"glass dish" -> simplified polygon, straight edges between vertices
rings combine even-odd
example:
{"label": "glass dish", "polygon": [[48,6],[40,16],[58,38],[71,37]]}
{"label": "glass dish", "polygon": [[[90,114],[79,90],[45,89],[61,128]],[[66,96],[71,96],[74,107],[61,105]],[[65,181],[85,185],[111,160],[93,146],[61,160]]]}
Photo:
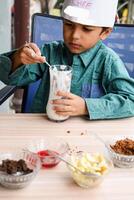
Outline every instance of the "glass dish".
{"label": "glass dish", "polygon": [[42,167],[46,168],[50,168],[54,167],[59,164],[60,160],[61,161],[58,157],[54,156],[54,154],[58,154],[59,156],[64,157],[66,154],[68,150],[68,144],[63,140],[59,138],[55,138],[54,137],[50,138],[45,138],[41,139],[38,141],[31,141],[31,142],[26,148],[30,151],[35,153],[39,156],[41,161]]}
{"label": "glass dish", "polygon": [[[117,141],[123,139],[127,138],[125,137],[127,136],[123,136],[121,137],[117,137],[113,139],[106,141],[106,144],[108,145],[106,145],[108,153],[113,162],[114,165],[120,168],[133,168],[134,166],[134,155],[125,155],[114,152],[114,151],[110,146],[110,145],[114,145],[116,142]],[[126,137],[133,140],[134,140],[134,137]]]}
{"label": "glass dish", "polygon": [[[92,163],[91,165],[90,165],[89,161],[88,164],[86,158],[85,160],[85,152],[78,152],[74,154],[73,157],[69,155],[68,157],[68,161],[72,164],[76,166],[82,171],[87,174],[84,174],[79,171],[78,171],[72,167],[71,168],[68,164],[67,166],[69,170],[71,173],[73,179],[80,187],[87,188],[94,187],[100,184],[104,179],[106,175],[107,174],[108,174],[112,167],[113,166],[111,160],[110,160],[102,155],[103,154],[98,154],[88,153],[89,156],[90,154],[90,158]],[[97,155],[100,156],[99,160],[100,158],[100,161],[102,156],[103,158],[102,165],[105,165],[101,167],[102,172],[101,173],[96,171],[96,172],[94,171],[93,166],[97,169],[97,167],[98,167],[94,161],[93,157],[96,155],[97,157]],[[83,166],[82,167],[81,162],[83,162]],[[87,152],[86,154],[87,156]],[[92,167],[91,166],[92,164]]]}
{"label": "glass dish", "polygon": [[7,160],[7,159],[11,160],[15,160],[17,161],[21,159],[23,159],[26,163],[29,168],[33,170],[33,171],[27,174],[22,174],[21,172],[17,172],[17,173],[11,175],[5,172],[1,171],[0,172],[0,184],[5,187],[11,189],[19,189],[25,187],[32,182],[32,181],[37,174],[40,169],[40,165],[41,166],[39,157],[37,155],[27,151],[21,151],[21,152],[14,153],[16,152],[8,153],[1,153],[0,156],[0,164],[1,164],[3,160]]}

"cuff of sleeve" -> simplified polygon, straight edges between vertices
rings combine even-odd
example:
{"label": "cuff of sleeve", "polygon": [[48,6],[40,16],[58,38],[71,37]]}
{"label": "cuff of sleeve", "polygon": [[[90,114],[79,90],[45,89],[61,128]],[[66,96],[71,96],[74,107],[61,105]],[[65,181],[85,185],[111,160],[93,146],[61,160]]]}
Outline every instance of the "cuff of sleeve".
{"label": "cuff of sleeve", "polygon": [[98,119],[105,119],[106,117],[106,110],[104,105],[104,101],[103,99],[99,99],[93,98],[95,99],[89,98],[87,99],[85,99],[86,104],[89,114],[91,120]]}
{"label": "cuff of sleeve", "polygon": [[18,50],[16,49],[13,50],[6,53],[3,53],[2,56],[8,57],[10,60],[10,56],[11,56]]}
{"label": "cuff of sleeve", "polygon": [[4,82],[6,84],[8,84],[8,78],[11,71],[12,62],[11,61],[9,57],[4,56],[0,56],[0,80]]}

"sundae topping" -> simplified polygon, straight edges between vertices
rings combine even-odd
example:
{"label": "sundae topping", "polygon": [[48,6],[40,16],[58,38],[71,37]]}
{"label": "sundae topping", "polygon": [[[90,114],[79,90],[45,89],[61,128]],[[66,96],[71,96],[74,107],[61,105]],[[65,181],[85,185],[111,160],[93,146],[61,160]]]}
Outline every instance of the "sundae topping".
{"label": "sundae topping", "polygon": [[32,172],[33,172],[33,170],[29,168],[28,167],[26,163],[23,159],[17,160],[19,161],[7,159],[5,160],[3,160],[1,165],[0,166],[0,171],[6,172],[8,174],[13,175],[19,172],[19,173],[25,175],[23,174],[28,174]]}
{"label": "sundae topping", "polygon": [[56,157],[53,155],[58,155],[59,153],[55,151],[49,150],[42,150],[38,152],[38,154],[40,158],[42,163],[42,167],[49,168],[54,167],[61,161]]}
{"label": "sundae topping", "polygon": [[[71,169],[72,177],[77,184],[82,187],[86,188],[95,186],[99,184],[100,184],[103,179],[104,175],[108,173],[110,165],[110,162],[107,161],[102,154],[98,153],[92,154],[84,152],[80,152],[80,157],[78,152],[77,154],[74,153],[71,157],[71,164],[72,164],[78,168],[79,170],[76,169],[72,167],[68,166]],[[83,173],[79,172],[82,171]]]}
{"label": "sundae topping", "polygon": [[[104,174],[105,171],[107,171],[108,167],[105,159],[103,155],[98,153],[97,153],[93,155],[84,152],[80,158],[76,157],[72,155],[71,158],[71,163],[82,171],[87,173],[91,173],[96,175],[100,175]],[[76,171],[75,169],[72,170]]]}
{"label": "sundae topping", "polygon": [[110,145],[110,146],[113,150],[115,152],[120,154],[129,155],[134,155],[134,140],[132,140],[127,138],[125,139],[124,139],[116,141],[117,142],[113,145]]}

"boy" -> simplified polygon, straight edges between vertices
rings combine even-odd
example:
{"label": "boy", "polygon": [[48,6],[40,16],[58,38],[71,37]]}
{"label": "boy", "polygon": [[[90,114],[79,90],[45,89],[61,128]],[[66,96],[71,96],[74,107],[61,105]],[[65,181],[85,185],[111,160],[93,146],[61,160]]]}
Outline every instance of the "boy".
{"label": "boy", "polygon": [[[41,83],[34,99],[31,112],[45,112],[47,102],[49,93],[49,72],[48,67],[45,63],[46,59],[51,65],[56,64],[66,64],[72,66],[72,74],[71,93],[66,93],[63,91],[58,91],[58,95],[65,98],[52,100],[53,108],[57,114],[64,116],[87,116],[91,119],[105,119],[120,118],[134,116],[134,80],[130,78],[120,58],[111,50],[105,46],[102,42],[110,33],[114,24],[116,9],[118,1],[116,0],[65,0],[63,7],[62,14],[64,22],[64,42],[57,42],[49,44],[45,44],[40,51],[36,44],[30,43],[22,47],[17,51],[11,55],[7,54],[4,56],[9,56],[11,60],[7,57],[7,61],[9,65],[3,65],[0,70],[2,70],[5,75],[0,78],[7,84],[19,85],[18,86],[26,85],[41,78]],[[4,77],[9,77],[6,81]]]}

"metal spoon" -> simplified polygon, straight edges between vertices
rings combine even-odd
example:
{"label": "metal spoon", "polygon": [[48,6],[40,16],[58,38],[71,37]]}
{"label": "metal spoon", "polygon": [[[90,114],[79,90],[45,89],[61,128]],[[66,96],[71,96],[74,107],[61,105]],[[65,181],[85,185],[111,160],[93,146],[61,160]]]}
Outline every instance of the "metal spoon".
{"label": "metal spoon", "polygon": [[62,161],[68,165],[69,165],[82,174],[88,176],[94,176],[98,177],[100,175],[89,173],[91,172],[84,172],[82,171],[78,168],[68,161],[64,159],[64,158],[59,155],[55,154],[50,150],[48,150],[50,156],[51,155],[57,158],[58,158]]}
{"label": "metal spoon", "polygon": [[46,60],[45,62],[49,67],[50,69],[54,69],[53,68]]}
{"label": "metal spoon", "polygon": [[[78,171],[82,174],[88,176],[98,177],[100,175],[89,173],[91,172],[84,172],[82,171],[71,163],[66,160],[62,157],[60,155],[56,154],[50,150],[48,150],[46,151],[50,154],[48,155],[55,157],[59,159],[65,163],[69,165],[74,168],[74,169]],[[27,151],[31,153],[33,153],[31,151],[26,148],[27,149],[23,149],[23,151]]]}
{"label": "metal spoon", "polygon": [[102,143],[103,143],[106,148],[108,148],[108,145],[106,143],[98,134],[94,133],[92,134]]}

